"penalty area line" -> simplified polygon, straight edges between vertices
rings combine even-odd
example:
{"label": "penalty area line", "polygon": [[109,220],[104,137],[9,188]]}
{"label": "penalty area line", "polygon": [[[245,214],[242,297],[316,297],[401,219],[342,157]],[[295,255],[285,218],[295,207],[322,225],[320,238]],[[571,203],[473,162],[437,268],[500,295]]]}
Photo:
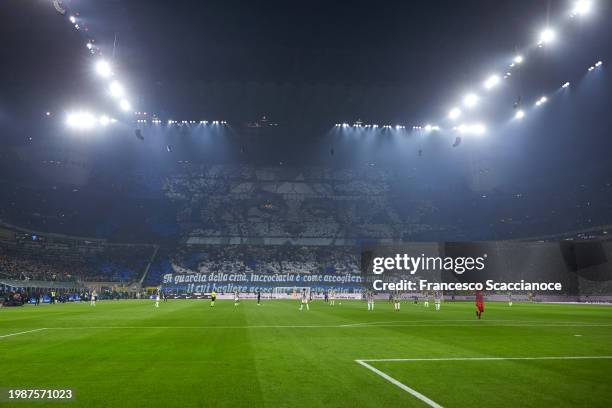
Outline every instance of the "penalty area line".
{"label": "penalty area line", "polygon": [[612,356],[547,356],[543,357],[461,357],[439,358],[400,358],[378,359],[358,359],[354,361],[386,380],[417,398],[428,405],[435,408],[442,408],[442,406],[421,393],[411,388],[385,373],[369,364],[367,362],[389,362],[442,361],[485,361],[524,360],[578,360],[601,359],[612,359]]}
{"label": "penalty area line", "polygon": [[29,333],[46,330],[48,328],[37,328],[39,329],[34,329],[21,332],[12,333],[4,335],[0,335],[0,338],[5,338],[9,337],[16,336]]}
{"label": "penalty area line", "polygon": [[396,386],[412,395],[417,398],[431,407],[438,408],[442,408],[442,406],[424,395],[402,383],[394,378],[385,373],[362,360],[354,360],[359,364],[373,372],[384,379],[390,382]]}
{"label": "penalty area line", "polygon": [[370,362],[393,362],[438,361],[493,361],[516,360],[577,360],[600,359],[612,359],[612,356],[544,356],[542,357],[459,357],[437,358],[399,358],[377,359],[369,359],[357,360],[355,361]]}

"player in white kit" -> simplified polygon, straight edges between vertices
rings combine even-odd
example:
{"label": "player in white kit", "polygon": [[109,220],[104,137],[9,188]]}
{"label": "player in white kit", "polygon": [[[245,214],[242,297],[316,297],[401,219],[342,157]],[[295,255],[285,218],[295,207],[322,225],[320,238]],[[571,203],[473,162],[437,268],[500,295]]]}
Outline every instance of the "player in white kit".
{"label": "player in white kit", "polygon": [[235,290],[234,293],[234,305],[235,307],[238,306],[239,302],[239,294],[238,290]]}
{"label": "player in white kit", "polygon": [[394,310],[396,311],[400,311],[400,295],[399,293],[395,293],[393,296]]}
{"label": "player in white kit", "polygon": [[441,306],[442,292],[440,291],[436,291],[434,292],[434,296],[435,310],[438,311],[439,311]]}
{"label": "player in white kit", "polygon": [[368,306],[368,311],[372,310],[373,312],[374,308],[374,294],[370,291],[369,291],[366,293],[366,297]]}
{"label": "player in white kit", "polygon": [[425,292],[424,297],[424,307],[428,308],[429,306],[429,292]]}
{"label": "player in white kit", "polygon": [[92,293],[91,291],[90,298],[90,306],[96,306],[97,294],[96,290],[94,289]]}
{"label": "player in white kit", "polygon": [[329,301],[331,306],[334,306],[335,304],[335,292],[333,289],[329,291]]}
{"label": "player in white kit", "polygon": [[309,302],[308,295],[306,291],[306,289],[302,289],[301,298],[301,302],[299,310],[302,311],[305,304],[306,307],[306,310],[309,311]]}

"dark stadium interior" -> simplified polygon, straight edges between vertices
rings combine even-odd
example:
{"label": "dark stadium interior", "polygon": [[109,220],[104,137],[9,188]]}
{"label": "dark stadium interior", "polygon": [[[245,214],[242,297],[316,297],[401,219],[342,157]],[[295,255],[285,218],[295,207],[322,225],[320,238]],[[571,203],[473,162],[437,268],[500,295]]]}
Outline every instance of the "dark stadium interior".
{"label": "dark stadium interior", "polygon": [[602,408],[612,406],[612,275],[612,1],[608,0],[70,0],[0,0],[0,407],[294,407],[387,407]]}
{"label": "dark stadium interior", "polygon": [[[498,64],[503,56],[491,50],[513,49],[526,39],[525,22],[535,23],[532,2],[463,2],[447,1],[401,3],[374,9],[370,2],[311,2],[299,5],[274,2],[181,3],[172,7],[171,19],[165,12],[166,4],[140,1],[74,2],[90,28],[100,39],[101,50],[118,60],[131,89],[138,90],[138,105],[164,120],[190,118],[222,119],[230,123],[224,127],[154,126],[122,120],[116,128],[98,130],[85,137],[69,132],[59,118],[67,105],[110,105],[89,73],[82,32],[68,29],[52,8],[11,0],[3,2],[0,35],[12,37],[2,48],[0,112],[3,146],[0,155],[0,218],[8,234],[57,234],[103,240],[104,244],[144,244],[163,247],[159,255],[213,244],[323,246],[332,244],[354,249],[366,242],[498,240],[588,235],[588,230],[605,236],[612,221],[612,172],[609,105],[611,82],[605,71],[596,78],[584,78],[580,67],[611,56],[611,26],[575,27],[563,37],[563,50],[543,51],[532,68],[519,72],[520,78],[485,109],[495,124],[494,134],[465,140],[458,148],[451,145],[450,138],[403,132],[336,128],[334,123],[423,123],[480,64]],[[519,127],[506,121],[517,97],[528,99],[564,81],[567,76],[582,77],[571,95],[561,95]],[[537,3],[542,15],[552,19],[562,11],[556,3]],[[497,20],[484,36],[480,22]],[[126,266],[122,280],[134,276]],[[142,139],[133,136],[134,128],[139,128]],[[602,15],[611,7],[604,1]]]}

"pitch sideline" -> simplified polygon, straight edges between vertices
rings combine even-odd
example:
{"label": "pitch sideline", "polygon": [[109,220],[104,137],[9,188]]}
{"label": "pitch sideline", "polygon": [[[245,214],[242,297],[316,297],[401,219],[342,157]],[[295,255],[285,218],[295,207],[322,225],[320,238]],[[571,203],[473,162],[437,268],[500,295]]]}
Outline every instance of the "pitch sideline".
{"label": "pitch sideline", "polygon": [[16,336],[29,333],[40,331],[47,330],[47,328],[39,328],[35,329],[29,330],[26,331],[13,333],[2,335],[0,335],[0,338],[4,338],[9,337]]}
{"label": "pitch sideline", "polygon": [[443,408],[442,406],[429,398],[369,364],[367,362],[398,362],[429,361],[493,361],[516,360],[576,360],[599,359],[612,359],[612,356],[547,356],[543,357],[460,357],[438,358],[403,358],[369,359],[358,359],[354,361],[373,372],[396,386],[412,395],[433,408]]}

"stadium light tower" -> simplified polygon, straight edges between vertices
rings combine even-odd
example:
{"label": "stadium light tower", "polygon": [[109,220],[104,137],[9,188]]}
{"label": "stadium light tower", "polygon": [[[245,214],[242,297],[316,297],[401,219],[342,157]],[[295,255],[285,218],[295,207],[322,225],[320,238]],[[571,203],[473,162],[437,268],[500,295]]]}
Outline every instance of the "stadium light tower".
{"label": "stadium light tower", "polygon": [[101,60],[97,62],[96,61],[95,68],[96,71],[101,77],[106,78],[110,77],[112,74],[112,69],[110,65],[107,61],[103,60]]}

